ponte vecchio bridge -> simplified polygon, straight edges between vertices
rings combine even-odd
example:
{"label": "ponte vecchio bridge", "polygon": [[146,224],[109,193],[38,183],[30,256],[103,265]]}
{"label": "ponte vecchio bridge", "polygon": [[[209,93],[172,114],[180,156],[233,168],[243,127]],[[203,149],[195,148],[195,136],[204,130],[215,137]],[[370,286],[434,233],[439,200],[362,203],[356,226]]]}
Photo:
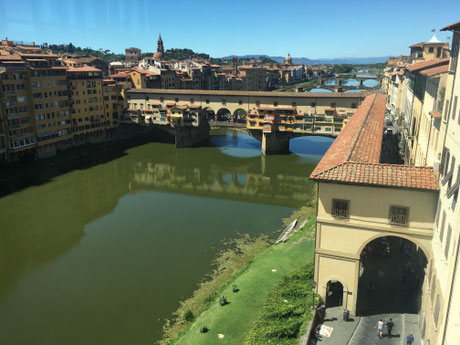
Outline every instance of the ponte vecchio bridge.
{"label": "ponte vecchio bridge", "polygon": [[262,152],[266,154],[285,153],[289,152],[289,140],[296,137],[316,135],[334,137],[338,134],[368,93],[364,92],[341,93],[274,92],[196,90],[145,89],[132,89],[125,92],[129,107],[128,112],[129,118],[140,124],[156,126],[175,136],[176,147],[187,147],[196,145],[209,137],[210,126],[233,128],[247,133],[262,142]]}

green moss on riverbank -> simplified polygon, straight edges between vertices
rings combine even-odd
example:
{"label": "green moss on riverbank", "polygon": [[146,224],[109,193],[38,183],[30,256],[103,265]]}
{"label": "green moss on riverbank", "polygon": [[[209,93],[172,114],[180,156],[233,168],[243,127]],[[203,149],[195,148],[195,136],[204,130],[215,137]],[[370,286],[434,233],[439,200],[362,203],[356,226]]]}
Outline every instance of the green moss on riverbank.
{"label": "green moss on riverbank", "polygon": [[[263,306],[265,298],[281,277],[290,272],[312,262],[314,249],[313,232],[315,221],[315,210],[311,207],[303,207],[284,220],[284,224],[289,224],[293,218],[298,218],[300,222],[308,217],[309,221],[305,226],[303,230],[293,235],[288,242],[268,247],[271,242],[264,236],[254,239],[247,237],[237,240],[230,249],[222,253],[216,261],[218,267],[208,276],[208,280],[200,285],[191,298],[183,302],[172,320],[168,321],[164,329],[164,337],[160,344],[215,344],[218,334],[224,334],[224,338],[218,341],[223,344],[242,344]],[[230,303],[223,307],[217,303],[218,299],[222,294],[226,296]],[[200,333],[200,329],[203,325],[210,329],[207,333]],[[236,293],[231,290],[234,283],[240,290]]]}

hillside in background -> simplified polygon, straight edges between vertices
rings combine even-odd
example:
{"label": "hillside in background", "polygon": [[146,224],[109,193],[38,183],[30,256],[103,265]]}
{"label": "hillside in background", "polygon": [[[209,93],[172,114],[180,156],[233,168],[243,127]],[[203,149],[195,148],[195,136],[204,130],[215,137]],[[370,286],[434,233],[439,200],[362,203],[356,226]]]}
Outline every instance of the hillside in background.
{"label": "hillside in background", "polygon": [[[389,56],[385,56],[383,57],[355,58],[340,58],[330,59],[326,58],[322,59],[311,59],[303,57],[298,58],[292,57],[293,63],[298,63],[310,65],[319,64],[368,64],[385,63],[389,58]],[[286,57],[278,56],[256,55],[244,55],[242,56],[236,56],[240,59],[252,59],[261,57],[262,58],[267,58],[275,61],[279,63],[283,63]],[[234,56],[228,56],[221,58],[227,60],[232,58]]]}

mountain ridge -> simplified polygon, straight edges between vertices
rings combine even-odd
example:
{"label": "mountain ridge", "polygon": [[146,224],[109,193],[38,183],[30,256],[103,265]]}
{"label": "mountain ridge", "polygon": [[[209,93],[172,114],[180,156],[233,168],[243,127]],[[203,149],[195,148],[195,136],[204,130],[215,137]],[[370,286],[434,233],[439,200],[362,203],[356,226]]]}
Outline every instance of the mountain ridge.
{"label": "mountain ridge", "polygon": [[[385,56],[381,57],[374,57],[356,58],[352,57],[346,58],[333,58],[311,59],[303,57],[292,57],[293,63],[298,63],[310,65],[321,64],[366,64],[385,63],[391,56]],[[262,55],[253,54],[251,55],[240,55],[242,56],[235,55],[240,59],[251,59],[261,57],[265,57],[273,60],[280,63],[284,63],[285,57],[279,56],[272,56],[261,54]],[[229,56],[221,57],[221,59],[227,60],[231,59],[234,55]]]}

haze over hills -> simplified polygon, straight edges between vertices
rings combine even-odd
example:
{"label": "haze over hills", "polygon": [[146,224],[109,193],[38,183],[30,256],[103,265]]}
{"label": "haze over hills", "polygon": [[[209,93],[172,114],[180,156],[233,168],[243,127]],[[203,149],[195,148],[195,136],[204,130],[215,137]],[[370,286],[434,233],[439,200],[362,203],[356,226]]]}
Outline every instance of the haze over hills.
{"label": "haze over hills", "polygon": [[[315,59],[311,59],[303,57],[298,58],[292,57],[293,63],[298,63],[310,65],[319,64],[366,64],[385,63],[391,56],[384,56],[382,57],[378,57],[356,58],[351,57],[349,58],[331,58]],[[279,56],[257,55],[244,55],[242,56],[236,56],[240,59],[249,59],[261,57],[265,57],[271,59],[280,63],[284,63],[285,57]],[[234,55],[230,56],[222,57],[222,59],[231,59]]]}

